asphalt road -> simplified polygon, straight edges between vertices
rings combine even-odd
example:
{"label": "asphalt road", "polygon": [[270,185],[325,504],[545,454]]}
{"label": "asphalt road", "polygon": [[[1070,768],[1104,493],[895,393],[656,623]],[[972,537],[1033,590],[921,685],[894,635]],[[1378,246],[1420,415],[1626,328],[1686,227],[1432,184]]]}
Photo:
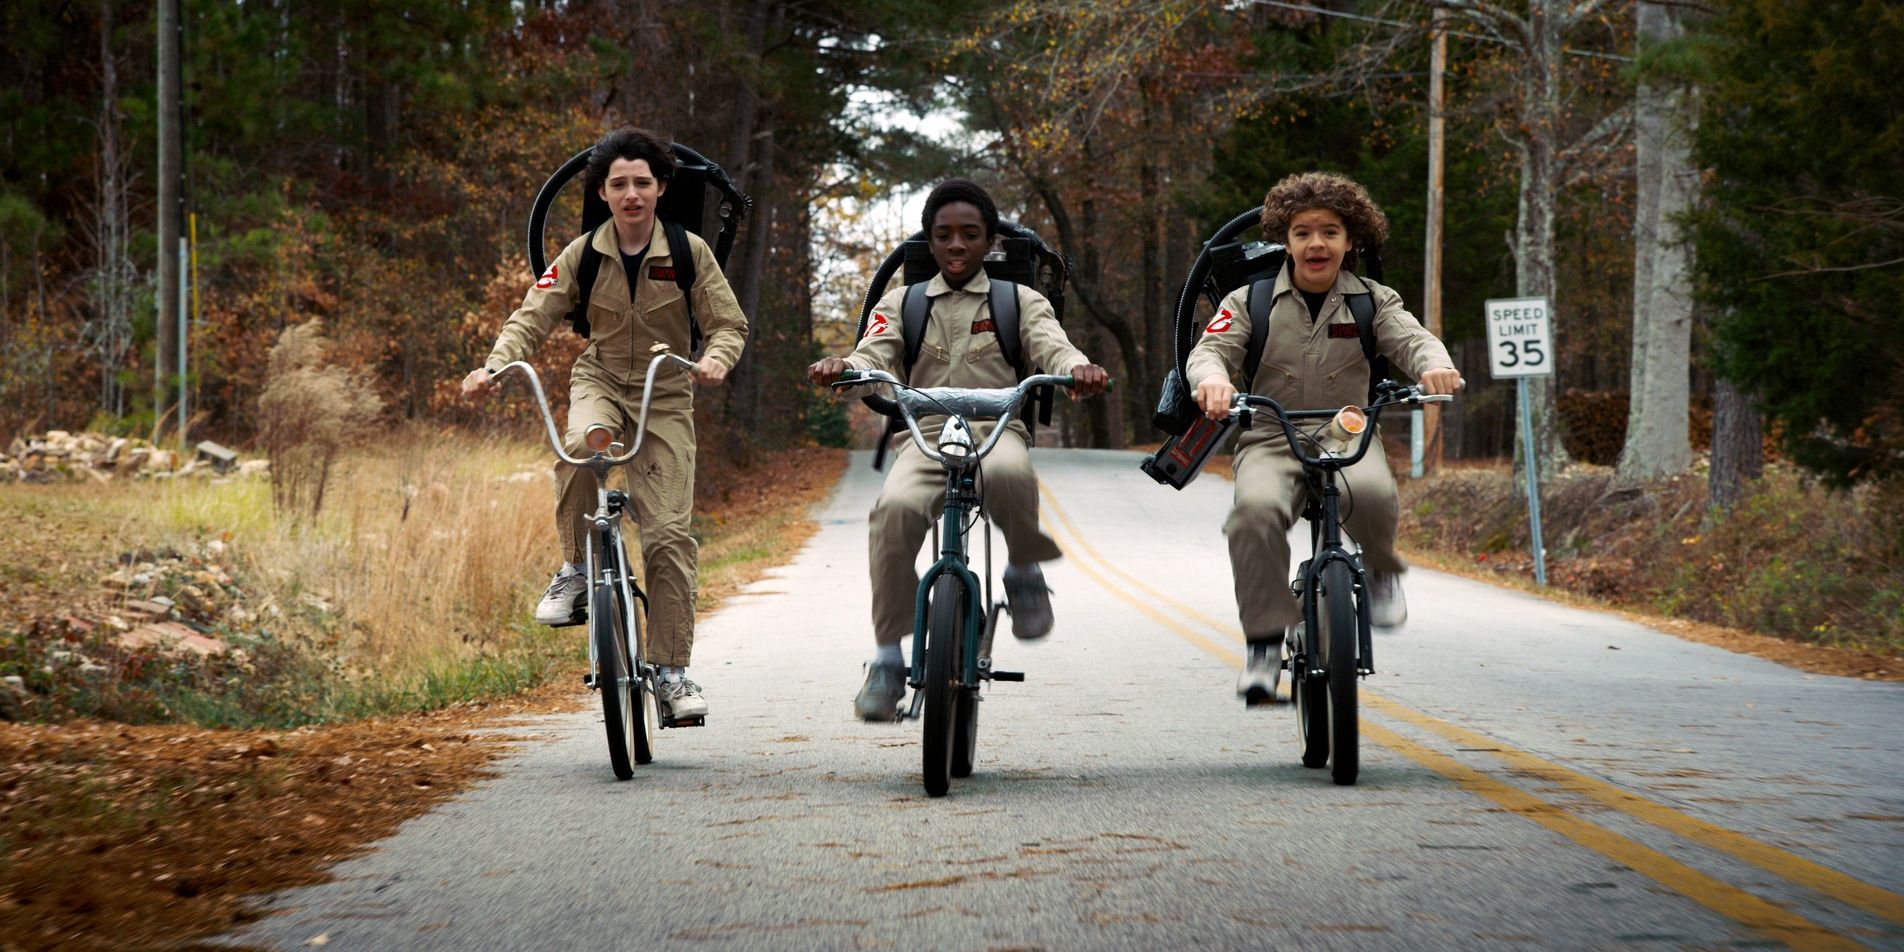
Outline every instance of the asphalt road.
{"label": "asphalt road", "polygon": [[609,773],[598,714],[537,719],[501,775],[335,870],[336,882],[272,896],[270,915],[235,941],[291,949],[780,948],[1002,949],[1007,948],[1904,948],[1904,686],[1811,675],[1689,642],[1626,621],[1420,569],[1407,576],[1411,622],[1376,641],[1377,674],[1365,683],[1363,772],[1353,788],[1300,766],[1291,709],[1244,710],[1233,691],[1241,644],[1220,528],[1230,486],[1207,476],[1180,494],[1150,483],[1129,453],[1039,450],[1046,521],[1068,556],[1047,566],[1059,625],[1047,641],[1027,646],[1001,636],[996,663],[1029,679],[988,688],[981,712],[978,771],[940,800],[922,794],[918,724],[863,725],[850,704],[869,653],[865,515],[879,484],[861,453],[820,517],[821,531],[794,562],[702,624],[692,673],[710,696],[709,726],[660,734],[657,760],[620,784]]}

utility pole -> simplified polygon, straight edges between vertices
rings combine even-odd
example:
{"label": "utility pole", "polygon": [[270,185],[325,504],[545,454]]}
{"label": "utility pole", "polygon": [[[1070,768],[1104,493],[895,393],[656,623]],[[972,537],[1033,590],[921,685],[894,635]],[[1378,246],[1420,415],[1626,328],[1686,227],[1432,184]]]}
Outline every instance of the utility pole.
{"label": "utility pole", "polygon": [[155,417],[154,436],[162,425],[167,403],[169,378],[183,373],[182,368],[174,366],[179,344],[178,332],[180,284],[177,250],[179,244],[182,155],[181,140],[178,0],[158,0],[157,27],[158,57],[157,83],[159,152],[158,161],[158,235],[157,264],[159,275],[158,312],[155,345],[153,405]]}
{"label": "utility pole", "polygon": [[[1428,121],[1428,181],[1424,273],[1423,314],[1426,328],[1438,338],[1442,336],[1442,266],[1445,160],[1444,114],[1445,99],[1444,78],[1447,54],[1446,12],[1437,6],[1433,12]],[[1425,464],[1428,471],[1438,468],[1442,454],[1439,430],[1441,404],[1433,403],[1423,408]]]}

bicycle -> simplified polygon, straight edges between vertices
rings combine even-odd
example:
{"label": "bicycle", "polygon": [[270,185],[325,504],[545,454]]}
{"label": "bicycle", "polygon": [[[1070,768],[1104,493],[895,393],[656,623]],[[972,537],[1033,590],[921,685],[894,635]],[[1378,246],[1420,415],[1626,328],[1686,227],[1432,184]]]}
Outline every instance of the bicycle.
{"label": "bicycle", "polygon": [[[1383,380],[1375,389],[1377,399],[1368,406],[1320,410],[1286,410],[1271,398],[1238,392],[1233,399],[1230,419],[1247,429],[1252,406],[1274,412],[1297,459],[1302,463],[1310,489],[1301,517],[1310,523],[1312,551],[1289,584],[1302,609],[1302,620],[1285,639],[1281,668],[1289,670],[1302,746],[1301,762],[1307,768],[1330,766],[1333,781],[1339,785],[1353,785],[1359,772],[1358,679],[1374,673],[1366,577],[1358,556],[1342,545],[1337,474],[1366,456],[1383,408],[1452,400],[1452,395],[1426,395],[1420,388]],[[1300,431],[1296,420],[1323,420],[1312,432]],[[1313,456],[1303,448],[1306,441],[1320,452]],[[1350,410],[1361,411],[1358,422]]]}
{"label": "bicycle", "polygon": [[[635,458],[646,436],[646,422],[656,375],[664,363],[693,373],[696,364],[659,347],[648,367],[633,448],[622,456],[609,428],[599,424],[590,427],[583,438],[592,455],[581,460],[564,451],[545,392],[532,365],[516,360],[492,374],[492,380],[517,367],[525,374],[542,414],[551,446],[562,462],[589,469],[597,478],[598,508],[589,518],[584,576],[589,588],[585,609],[567,624],[588,624],[589,670],[582,680],[591,689],[601,691],[611,767],[617,780],[631,779],[634,766],[653,762],[655,732],[657,728],[703,726],[705,717],[678,721],[658,716],[654,667],[643,660],[641,624],[646,615],[647,599],[629,566],[620,526],[624,516],[632,511],[625,491],[607,489],[608,471]],[[634,611],[635,599],[641,600],[642,612]]]}
{"label": "bicycle", "polygon": [[[974,765],[979,694],[983,681],[1023,682],[1025,674],[992,668],[991,646],[1007,603],[993,598],[990,520],[976,485],[981,462],[1009,427],[1014,415],[1034,388],[1047,385],[1073,386],[1071,375],[1032,374],[1010,389],[913,388],[884,371],[846,370],[832,386],[839,388],[883,382],[893,387],[893,412],[901,416],[918,450],[945,468],[945,508],[934,534],[939,557],[922,576],[917,593],[908,685],[914,690],[910,704],[898,717],[924,720],[923,785],[929,797],[946,795],[950,779],[970,776]],[[967,539],[975,517],[985,520],[985,578],[982,598],[978,578],[967,565]],[[947,417],[935,444],[928,442],[919,429],[918,415],[925,410]],[[970,420],[997,420],[996,426],[983,444],[974,447]]]}

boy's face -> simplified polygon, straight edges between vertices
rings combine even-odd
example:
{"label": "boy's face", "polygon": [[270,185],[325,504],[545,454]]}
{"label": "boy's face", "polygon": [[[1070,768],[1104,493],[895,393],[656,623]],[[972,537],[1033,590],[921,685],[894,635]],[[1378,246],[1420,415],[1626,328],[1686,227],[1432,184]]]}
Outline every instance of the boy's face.
{"label": "boy's face", "polygon": [[1290,220],[1285,242],[1293,267],[1294,283],[1300,290],[1320,292],[1333,288],[1350,246],[1347,228],[1339,215],[1332,210],[1317,208],[1300,212]]}
{"label": "boy's face", "polygon": [[990,245],[981,211],[971,203],[954,201],[943,206],[935,213],[928,236],[928,243],[934,259],[947,283],[960,288],[975,275]]}
{"label": "boy's face", "polygon": [[650,228],[660,196],[665,192],[666,184],[655,177],[646,159],[617,158],[611,165],[600,189],[599,195],[610,207],[617,225],[622,230],[638,235],[645,235],[645,229]]}

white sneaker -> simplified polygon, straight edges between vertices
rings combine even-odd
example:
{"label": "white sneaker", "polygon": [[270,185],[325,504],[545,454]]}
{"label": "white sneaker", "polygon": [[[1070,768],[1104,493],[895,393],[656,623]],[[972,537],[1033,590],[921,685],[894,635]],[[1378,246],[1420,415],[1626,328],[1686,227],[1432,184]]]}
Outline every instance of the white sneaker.
{"label": "white sneaker", "polygon": [[676,721],[694,720],[704,718],[708,711],[708,704],[698,684],[684,677],[677,681],[657,681],[657,699],[664,709],[664,715]]}
{"label": "white sneaker", "polygon": [[1277,693],[1281,667],[1281,655],[1282,641],[1253,641],[1246,643],[1245,666],[1237,683],[1237,694],[1245,700],[1246,707],[1274,705],[1280,703]]}
{"label": "white sneaker", "polygon": [[1370,624],[1375,627],[1393,628],[1402,625],[1407,619],[1407,607],[1400,580],[1400,573],[1384,573],[1371,571],[1366,575],[1369,594]]}
{"label": "white sneaker", "polygon": [[536,607],[535,619],[538,624],[557,626],[574,624],[585,610],[588,591],[586,580],[580,573],[564,574],[558,571]]}

